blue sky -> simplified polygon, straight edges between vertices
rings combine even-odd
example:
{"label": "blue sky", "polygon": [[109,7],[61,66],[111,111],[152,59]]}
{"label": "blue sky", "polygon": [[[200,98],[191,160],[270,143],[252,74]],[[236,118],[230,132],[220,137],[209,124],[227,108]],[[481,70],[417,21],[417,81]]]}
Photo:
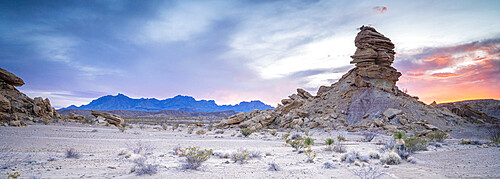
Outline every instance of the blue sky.
{"label": "blue sky", "polygon": [[[305,88],[314,94],[319,86],[333,83],[355,65],[348,64],[355,50],[354,41],[358,26],[370,24],[393,41],[397,54],[394,66],[404,74],[398,85],[426,102],[439,101],[449,101],[472,98],[500,98],[499,58],[500,54],[500,1],[337,1],[123,1],[119,0],[99,1],[0,1],[0,66],[23,78],[27,85],[17,88],[31,97],[40,96],[49,98],[55,107],[85,104],[102,95],[122,93],[135,98],[168,98],[179,94],[192,96],[198,99],[213,99],[219,104],[234,104],[238,102],[258,99],[274,106],[283,98],[294,92],[296,88]],[[435,93],[444,89],[452,91],[469,90],[460,94]],[[483,91],[472,90],[470,86],[483,87]]]}

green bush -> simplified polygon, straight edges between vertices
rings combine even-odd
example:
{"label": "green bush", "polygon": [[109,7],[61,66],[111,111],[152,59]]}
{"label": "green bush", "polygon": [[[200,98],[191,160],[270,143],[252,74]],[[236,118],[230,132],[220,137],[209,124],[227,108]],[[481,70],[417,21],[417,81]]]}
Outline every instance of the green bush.
{"label": "green bush", "polygon": [[438,142],[442,142],[450,135],[443,131],[434,131],[426,135],[429,139],[431,141]]}
{"label": "green bush", "polygon": [[240,152],[238,152],[231,154],[231,160],[235,162],[236,163],[242,164],[247,162],[248,161],[250,157],[250,153],[242,151]]}
{"label": "green bush", "polygon": [[248,128],[242,128],[244,129],[240,129],[242,130],[240,131],[243,136],[246,137],[250,136],[254,131]]}
{"label": "green bush", "polygon": [[310,149],[304,150],[305,155],[307,156],[307,161],[305,162],[309,163],[313,163],[316,156],[316,153],[315,152],[311,152],[313,151],[309,148]]}
{"label": "green bush", "polygon": [[295,151],[299,152],[300,150],[301,149],[305,147],[304,143],[304,139],[300,137],[296,137],[296,138],[290,141],[289,143],[291,147],[295,149]]}
{"label": "green bush", "polygon": [[405,144],[405,150],[411,153],[416,152],[414,151],[426,150],[427,146],[427,142],[424,138],[415,136],[416,135],[411,135],[411,136],[404,138]]}
{"label": "green bush", "polygon": [[346,140],[345,136],[341,135],[338,135],[337,138],[339,141],[346,141]]}
{"label": "green bush", "polygon": [[494,142],[495,144],[499,144],[500,142],[500,136],[496,136],[498,137],[490,137],[490,141]]}
{"label": "green bush", "polygon": [[405,133],[402,131],[396,131],[395,133],[394,131],[393,137],[394,135],[394,139],[404,139],[405,137]]}
{"label": "green bush", "polygon": [[314,139],[313,139],[310,137],[306,137],[304,140],[304,146],[306,147],[310,147],[308,146],[314,145]]}
{"label": "green bush", "polygon": [[288,139],[288,138],[290,135],[290,133],[286,133],[288,134],[283,134],[282,136],[282,140],[284,140]]}
{"label": "green bush", "polygon": [[274,136],[276,136],[277,132],[276,130],[269,130],[269,133]]}
{"label": "green bush", "polygon": [[328,138],[325,140],[325,144],[329,146],[330,146],[334,143],[334,139],[330,138]]}
{"label": "green bush", "polygon": [[193,169],[195,170],[199,168],[203,162],[207,161],[209,159],[213,152],[210,148],[210,150],[201,150],[196,147],[189,147],[185,149],[181,149],[181,150],[183,154],[186,158],[186,162],[183,166],[183,169]]}

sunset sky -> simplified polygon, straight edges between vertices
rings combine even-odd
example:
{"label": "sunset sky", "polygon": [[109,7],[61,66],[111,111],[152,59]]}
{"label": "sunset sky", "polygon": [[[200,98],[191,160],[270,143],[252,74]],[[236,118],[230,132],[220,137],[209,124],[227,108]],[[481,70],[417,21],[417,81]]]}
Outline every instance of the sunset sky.
{"label": "sunset sky", "polygon": [[27,85],[17,88],[31,97],[41,96],[50,99],[55,108],[85,104],[103,95],[122,93],[134,98],[169,98],[179,94],[192,96],[198,99],[213,99],[219,104],[234,104],[242,101],[259,100],[274,106],[282,99],[295,92],[296,88],[303,88],[314,94],[319,86],[332,84],[355,65],[348,64],[355,50],[354,39],[361,25],[371,25],[390,39],[396,46],[397,55],[393,65],[403,74],[397,85],[426,103],[486,98],[500,100],[500,1],[463,1],[457,0],[385,1],[234,1],[230,0],[214,1],[209,0],[191,1],[124,1],[120,0],[78,1],[36,1],[4,0],[0,3],[0,66],[22,78]]}

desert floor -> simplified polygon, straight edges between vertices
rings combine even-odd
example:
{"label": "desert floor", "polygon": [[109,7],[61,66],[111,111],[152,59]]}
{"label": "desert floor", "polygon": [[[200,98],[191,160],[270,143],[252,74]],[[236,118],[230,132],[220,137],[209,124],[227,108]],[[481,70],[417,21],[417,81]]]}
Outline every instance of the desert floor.
{"label": "desert floor", "polygon": [[[345,143],[348,152],[357,151],[363,156],[381,147],[377,142],[390,140],[391,136],[378,135],[372,142],[362,142],[361,134],[336,131],[312,130],[308,133],[316,140],[312,150],[318,154],[313,163],[307,163],[305,154],[296,152],[281,139],[281,135],[290,132],[286,131],[278,132],[275,137],[268,132],[255,132],[247,138],[241,137],[240,132],[235,129],[224,129],[224,134],[215,134],[216,130],[210,131],[203,135],[194,134],[199,128],[194,130],[193,134],[188,134],[188,128],[184,127],[174,131],[170,129],[164,130],[159,127],[147,126],[140,130],[138,126],[121,133],[116,127],[96,126],[72,123],[44,125],[38,124],[20,128],[8,127],[0,127],[0,144],[4,152],[0,156],[0,165],[9,161],[16,164],[6,169],[0,169],[0,178],[7,178],[7,172],[11,173],[18,172],[21,178],[133,178],[141,177],[148,178],[357,178],[353,173],[362,169],[362,167],[340,161],[341,154],[325,150],[324,140],[329,137],[336,139],[339,134],[345,135],[347,139]],[[430,146],[428,151],[421,151],[411,155],[418,160],[415,164],[407,162],[397,165],[392,165],[386,168],[379,164],[379,160],[373,159],[361,165],[374,167],[385,174],[381,178],[500,178],[500,147],[489,147],[485,148],[479,145],[461,145],[458,139],[448,139],[439,147]],[[246,164],[233,163],[230,159],[213,156],[198,170],[184,170],[180,168],[185,158],[173,154],[173,148],[178,147],[198,146],[202,149],[212,149],[218,153],[232,153],[242,149],[260,153],[263,157],[250,159]],[[159,165],[157,174],[138,176],[130,171],[134,164],[131,159],[119,154],[124,149],[132,150],[140,146],[144,147],[148,163]],[[72,148],[81,154],[80,158],[66,158],[66,150]],[[276,163],[282,171],[268,171],[268,163]],[[333,162],[336,167],[329,169],[324,168],[322,164],[328,161]]]}

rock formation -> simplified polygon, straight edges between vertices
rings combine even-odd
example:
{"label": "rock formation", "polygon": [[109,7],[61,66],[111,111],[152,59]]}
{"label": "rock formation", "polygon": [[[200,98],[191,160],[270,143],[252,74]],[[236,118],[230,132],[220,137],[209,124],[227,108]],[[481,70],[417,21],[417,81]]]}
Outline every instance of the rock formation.
{"label": "rock formation", "polygon": [[350,70],[337,82],[329,86],[321,86],[315,96],[302,89],[297,89],[297,94],[290,95],[288,99],[283,99],[279,105],[273,110],[260,111],[256,110],[248,113],[239,113],[222,121],[219,126],[237,127],[257,129],[265,127],[270,128],[313,128],[318,127],[354,131],[367,128],[390,131],[403,130],[414,130],[422,134],[439,129],[445,129],[458,123],[463,123],[462,118],[451,112],[427,105],[419,101],[417,97],[413,97],[403,92],[395,85],[401,73],[391,66],[394,59],[394,45],[391,40],[378,32],[374,28],[363,26],[355,39],[356,53],[351,57],[356,67]]}
{"label": "rock formation", "polygon": [[465,118],[469,121],[473,123],[477,123],[481,124],[483,123],[500,124],[500,101],[492,99],[485,99],[483,100],[472,100],[464,101],[449,103],[435,104],[435,106],[440,107],[444,110],[448,110],[460,116]]}
{"label": "rock formation", "polygon": [[24,81],[20,78],[9,72],[1,68],[0,69],[0,124],[4,125],[19,126],[26,125],[26,122],[29,121],[36,122],[44,120],[52,120],[59,117],[59,115],[51,105],[49,99],[43,99],[39,97],[32,99],[17,90],[14,86],[20,86],[24,85]]}
{"label": "rock formation", "polygon": [[111,114],[106,112],[98,111],[94,111],[94,110],[90,113],[94,116],[99,120],[104,120],[108,123],[116,126],[117,127],[122,127],[122,125],[124,122],[124,121],[120,116],[113,114]]}

